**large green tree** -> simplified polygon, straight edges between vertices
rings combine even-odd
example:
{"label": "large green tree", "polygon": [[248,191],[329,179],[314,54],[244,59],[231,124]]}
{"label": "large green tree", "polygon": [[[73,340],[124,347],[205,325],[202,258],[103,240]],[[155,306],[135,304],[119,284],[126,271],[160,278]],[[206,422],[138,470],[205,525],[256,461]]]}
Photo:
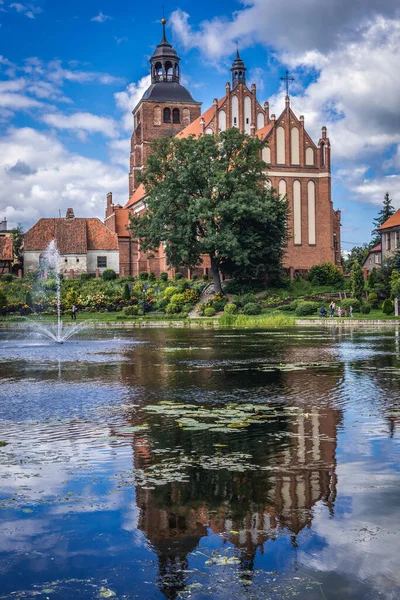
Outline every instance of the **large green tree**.
{"label": "large green tree", "polygon": [[389,192],[386,192],[381,209],[380,210],[376,219],[373,220],[374,228],[371,233],[372,237],[371,246],[373,247],[381,242],[381,237],[378,231],[379,227],[385,223],[389,218],[391,216],[396,212],[392,204],[392,201],[389,195]]}
{"label": "large green tree", "polygon": [[352,296],[360,300],[362,299],[365,287],[364,275],[361,267],[357,260],[355,260],[352,268],[351,275],[351,288]]}
{"label": "large green tree", "polygon": [[351,273],[354,262],[357,260],[360,265],[362,265],[367,257],[370,249],[370,245],[364,244],[360,246],[355,246],[351,249],[349,253],[342,261],[344,271],[347,275]]}
{"label": "large green tree", "polygon": [[130,229],[133,237],[138,238],[144,251],[155,252],[164,241],[168,263],[176,268],[183,266],[193,268],[201,264],[201,255],[209,255],[215,290],[221,291],[221,274],[240,274],[247,277],[256,277],[264,274],[273,276],[280,272],[284,248],[287,238],[287,201],[266,185],[265,165],[260,153],[265,144],[256,137],[250,137],[233,128],[217,136],[207,135],[198,138],[190,137],[186,139],[162,138],[153,142],[141,180],[146,190],[146,210],[143,215],[131,217]]}

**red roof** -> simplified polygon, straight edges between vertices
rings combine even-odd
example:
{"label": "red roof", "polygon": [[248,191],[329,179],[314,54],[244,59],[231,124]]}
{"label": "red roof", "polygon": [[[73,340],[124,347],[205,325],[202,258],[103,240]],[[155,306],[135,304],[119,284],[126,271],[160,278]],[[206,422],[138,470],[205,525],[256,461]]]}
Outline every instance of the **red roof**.
{"label": "red roof", "polygon": [[378,231],[398,226],[400,226],[400,209],[399,209],[380,227],[379,226]]}
{"label": "red roof", "polygon": [[121,207],[121,208],[115,210],[115,227],[117,235],[122,237],[125,236],[130,236],[130,233],[127,228],[129,224],[130,211],[126,209]]}
{"label": "red roof", "polygon": [[273,126],[272,122],[269,123],[257,131],[256,134],[261,140],[265,139],[265,138],[271,130]]}
{"label": "red roof", "polygon": [[13,246],[13,238],[11,234],[6,236],[0,236],[0,261],[12,261],[14,257]]}
{"label": "red roof", "polygon": [[379,244],[374,247],[375,248],[370,249],[369,253],[377,252],[381,252],[382,248],[382,246],[383,245]]}
{"label": "red roof", "polygon": [[124,208],[130,208],[135,204],[144,198],[146,194],[145,191],[143,184],[140,184],[128,201],[125,205]]}
{"label": "red roof", "polygon": [[41,218],[24,236],[24,251],[41,251],[45,250],[51,241],[55,238],[59,252],[63,255],[68,254],[86,254],[88,250],[118,250],[118,237],[98,219],[94,218],[73,218],[69,219],[57,218]]}
{"label": "red roof", "polygon": [[[182,138],[186,138],[192,135],[199,136],[201,133],[201,127],[200,122],[203,118],[205,130],[213,118],[215,111],[214,105],[212,105],[199,117],[190,124],[175,136],[178,139]],[[218,108],[221,108],[226,99],[226,95],[218,101]]]}

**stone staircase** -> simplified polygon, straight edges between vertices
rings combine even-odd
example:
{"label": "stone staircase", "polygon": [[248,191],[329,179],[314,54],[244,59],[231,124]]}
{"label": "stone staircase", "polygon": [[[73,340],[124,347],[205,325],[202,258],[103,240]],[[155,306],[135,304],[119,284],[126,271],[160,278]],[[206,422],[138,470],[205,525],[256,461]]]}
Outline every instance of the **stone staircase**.
{"label": "stone staircase", "polygon": [[200,297],[198,301],[194,307],[190,312],[187,317],[191,319],[200,318],[197,311],[200,304],[206,302],[211,297],[215,295],[214,286],[215,285],[211,282],[206,285],[201,293]]}

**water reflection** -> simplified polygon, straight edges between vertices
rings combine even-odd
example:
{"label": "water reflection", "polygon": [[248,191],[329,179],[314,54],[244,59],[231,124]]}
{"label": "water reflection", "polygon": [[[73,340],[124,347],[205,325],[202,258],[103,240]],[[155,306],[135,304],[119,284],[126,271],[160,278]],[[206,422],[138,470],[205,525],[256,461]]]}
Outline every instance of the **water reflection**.
{"label": "water reflection", "polygon": [[60,348],[4,339],[0,363],[1,401],[0,440],[9,444],[0,449],[0,539],[2,590],[0,598],[35,597],[42,589],[53,589],[52,598],[96,597],[163,598],[316,598],[395,599],[400,582],[392,559],[399,550],[398,533],[399,450],[397,425],[400,420],[397,388],[399,384],[398,337],[389,332],[384,335],[305,331],[289,336],[286,332],[258,333],[195,332],[154,330],[97,337],[90,333]]}

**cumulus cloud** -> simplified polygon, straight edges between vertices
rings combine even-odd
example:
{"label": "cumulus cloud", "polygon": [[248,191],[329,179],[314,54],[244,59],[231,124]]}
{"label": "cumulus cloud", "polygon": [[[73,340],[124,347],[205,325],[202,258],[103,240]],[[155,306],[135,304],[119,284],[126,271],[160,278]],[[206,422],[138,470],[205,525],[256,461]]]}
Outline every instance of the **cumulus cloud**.
{"label": "cumulus cloud", "polygon": [[72,130],[77,132],[100,133],[109,138],[115,138],[118,134],[118,129],[117,124],[112,118],[102,117],[86,112],[78,112],[71,115],[67,115],[60,113],[48,114],[43,116],[42,120],[49,125],[58,129]]}
{"label": "cumulus cloud", "polygon": [[40,7],[33,4],[11,3],[9,6],[17,11],[17,12],[22,14],[31,19],[35,19],[35,15],[39,14],[43,11]]}
{"label": "cumulus cloud", "polygon": [[123,126],[126,131],[132,131],[133,127],[132,111],[137,104],[141,99],[144,93],[151,84],[151,76],[148,75],[140,79],[138,83],[130,83],[125,90],[114,94],[115,101],[117,106],[123,113]]}
{"label": "cumulus cloud", "polygon": [[126,169],[82,156],[68,151],[55,136],[39,132],[31,128],[11,128],[0,140],[0,211],[13,226],[20,222],[28,228],[39,218],[45,216],[57,216],[59,208],[63,214],[69,206],[76,207],[76,214],[80,216],[89,216],[104,217],[105,198],[108,191],[112,188],[116,202],[125,203],[127,196],[127,180]]}
{"label": "cumulus cloud", "polygon": [[92,18],[91,21],[96,22],[102,23],[108,20],[110,20],[113,18],[110,16],[105,15],[100,11],[98,15]]}

